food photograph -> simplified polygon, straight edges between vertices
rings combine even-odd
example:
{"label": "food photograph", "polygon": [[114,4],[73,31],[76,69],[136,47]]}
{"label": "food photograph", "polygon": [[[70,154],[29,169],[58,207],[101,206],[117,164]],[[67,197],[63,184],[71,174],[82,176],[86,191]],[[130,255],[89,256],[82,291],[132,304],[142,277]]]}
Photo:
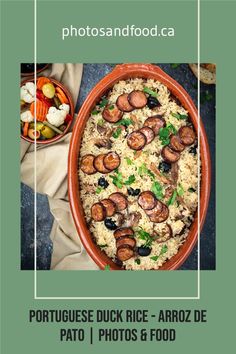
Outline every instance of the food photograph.
{"label": "food photograph", "polygon": [[[197,65],[196,63],[172,64],[125,63],[121,64],[38,64],[35,83],[33,64],[21,64],[20,108],[21,165],[21,270],[33,270],[35,256],[38,270],[194,270],[215,270],[215,119],[216,65],[211,63]],[[35,234],[37,243],[35,252]]]}

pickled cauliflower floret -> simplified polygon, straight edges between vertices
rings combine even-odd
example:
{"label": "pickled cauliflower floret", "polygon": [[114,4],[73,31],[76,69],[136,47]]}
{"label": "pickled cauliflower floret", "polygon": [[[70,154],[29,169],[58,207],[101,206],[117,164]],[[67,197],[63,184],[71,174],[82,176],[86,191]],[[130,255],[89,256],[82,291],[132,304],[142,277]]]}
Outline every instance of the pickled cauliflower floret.
{"label": "pickled cauliflower floret", "polygon": [[64,123],[66,117],[69,112],[70,107],[66,104],[63,104],[59,106],[59,110],[55,107],[50,107],[47,115],[46,116],[48,122],[56,127],[58,127]]}
{"label": "pickled cauliflower floret", "polygon": [[34,118],[30,111],[28,110],[21,113],[21,121],[30,123],[31,122],[35,119]]}
{"label": "pickled cauliflower floret", "polygon": [[67,114],[69,114],[70,108],[68,104],[63,103],[63,105],[62,103],[59,107],[60,110],[63,110],[67,112]]}
{"label": "pickled cauliflower floret", "polygon": [[20,96],[21,100],[22,100],[27,103],[32,103],[34,101],[35,97],[35,92],[36,88],[34,83],[32,82],[28,82],[23,86],[21,87],[20,92]]}

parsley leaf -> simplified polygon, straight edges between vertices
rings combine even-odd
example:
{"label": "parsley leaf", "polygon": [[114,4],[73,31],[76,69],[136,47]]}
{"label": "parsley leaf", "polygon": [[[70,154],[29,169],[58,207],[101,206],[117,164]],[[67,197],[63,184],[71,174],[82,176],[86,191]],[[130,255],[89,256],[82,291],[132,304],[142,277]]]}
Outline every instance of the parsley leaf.
{"label": "parsley leaf", "polygon": [[138,238],[145,241],[145,244],[144,242],[143,247],[145,247],[150,248],[153,242],[153,239],[151,235],[147,232],[141,228],[140,229],[138,232],[137,230]]}
{"label": "parsley leaf", "polygon": [[105,265],[104,270],[110,270],[110,265]]}
{"label": "parsley leaf", "polygon": [[101,187],[97,187],[96,192],[96,194],[100,194],[102,190],[102,188]]}
{"label": "parsley leaf", "polygon": [[92,115],[96,115],[100,113],[101,112],[97,110],[93,110],[91,113]]}
{"label": "parsley leaf", "polygon": [[120,135],[122,131],[122,129],[118,127],[114,132],[113,135],[112,133],[113,138],[117,139]]}
{"label": "parsley leaf", "polygon": [[139,265],[140,265],[141,261],[138,257],[136,260],[135,258],[135,263]]}
{"label": "parsley leaf", "polygon": [[159,135],[162,145],[168,145],[170,141],[169,136],[172,134],[176,134],[177,132],[176,128],[171,124],[167,124],[167,126],[162,128],[160,128],[159,133]]}
{"label": "parsley leaf", "polygon": [[130,158],[126,157],[125,158],[125,159],[127,163],[127,165],[132,165],[133,163],[133,162]]}
{"label": "parsley leaf", "polygon": [[135,175],[130,175],[132,176],[129,176],[128,180],[123,183],[126,185],[130,185],[135,182]]}
{"label": "parsley leaf", "polygon": [[138,173],[140,176],[147,175],[153,180],[155,179],[155,176],[153,172],[147,168],[147,166],[144,162],[142,165],[138,167]]}
{"label": "parsley leaf", "polygon": [[179,184],[177,190],[178,197],[179,196],[183,196],[184,194],[184,190],[181,184]]}
{"label": "parsley leaf", "polygon": [[187,190],[192,193],[196,192],[197,191],[193,188],[191,187]]}
{"label": "parsley leaf", "polygon": [[157,97],[158,95],[158,93],[152,90],[147,87],[144,87],[143,91],[148,94],[154,97]]}
{"label": "parsley leaf", "polygon": [[108,102],[109,101],[105,98],[103,98],[99,104],[99,107],[102,108],[106,106]]}
{"label": "parsley leaf", "polygon": [[128,118],[124,118],[126,119],[122,119],[115,123],[115,125],[122,125],[126,127],[128,127],[130,125],[134,124],[132,120]]}
{"label": "parsley leaf", "polygon": [[158,260],[159,256],[154,256],[150,257],[151,260],[156,261]]}
{"label": "parsley leaf", "polygon": [[113,110],[115,106],[114,105],[110,105],[108,108],[109,110]]}
{"label": "parsley leaf", "polygon": [[176,199],[177,195],[177,191],[175,190],[174,190],[171,197],[170,198],[167,202],[168,207],[169,205],[173,205]]}
{"label": "parsley leaf", "polygon": [[160,255],[159,256],[167,252],[168,250],[168,249],[167,245],[163,245],[161,251],[160,250]]}
{"label": "parsley leaf", "polygon": [[97,123],[99,124],[97,125],[104,126],[105,122],[105,120],[101,119],[99,119]]}
{"label": "parsley leaf", "polygon": [[106,244],[100,244],[98,245],[100,248],[104,248],[109,246]]}
{"label": "parsley leaf", "polygon": [[159,182],[155,181],[152,185],[151,190],[155,195],[158,199],[162,199],[164,195],[163,192],[163,188]]}
{"label": "parsley leaf", "polygon": [[183,120],[186,119],[184,120],[188,119],[188,115],[186,115],[175,113],[171,113],[171,115],[179,120]]}
{"label": "parsley leaf", "polygon": [[121,173],[119,172],[118,171],[116,175],[111,175],[110,178],[112,178],[112,181],[114,185],[121,189],[123,186],[123,178]]}

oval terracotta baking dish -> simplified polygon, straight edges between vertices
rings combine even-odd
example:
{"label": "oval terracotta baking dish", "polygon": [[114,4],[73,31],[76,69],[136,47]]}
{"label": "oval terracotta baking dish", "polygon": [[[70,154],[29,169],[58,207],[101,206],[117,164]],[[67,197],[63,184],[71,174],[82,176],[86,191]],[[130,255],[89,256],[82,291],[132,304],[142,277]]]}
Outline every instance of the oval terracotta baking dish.
{"label": "oval terracotta baking dish", "polygon": [[[70,145],[68,165],[68,184],[70,205],[76,227],[79,235],[84,246],[89,254],[99,267],[102,269],[109,264],[111,270],[120,270],[121,268],[112,261],[94,242],[85,220],[82,203],[80,197],[79,185],[77,169],[78,169],[78,158],[80,151],[81,140],[86,123],[91,111],[100,98],[120,80],[139,77],[142,78],[151,78],[159,81],[168,87],[172,94],[176,96],[184,107],[188,110],[191,120],[197,132],[198,130],[198,115],[197,110],[192,100],[186,91],[173,79],[164,72],[157,66],[149,64],[122,64],[115,67],[113,71],[103,78],[92,90],[86,99],[80,110],[74,127]],[[201,179],[200,202],[200,228],[202,228],[206,214],[210,195],[211,173],[211,165],[209,147],[204,127],[200,118],[199,126],[201,161]],[[191,226],[186,242],[181,246],[178,253],[169,260],[164,263],[160,270],[171,270],[178,269],[190,254],[198,238],[198,218],[196,213],[195,219]]]}

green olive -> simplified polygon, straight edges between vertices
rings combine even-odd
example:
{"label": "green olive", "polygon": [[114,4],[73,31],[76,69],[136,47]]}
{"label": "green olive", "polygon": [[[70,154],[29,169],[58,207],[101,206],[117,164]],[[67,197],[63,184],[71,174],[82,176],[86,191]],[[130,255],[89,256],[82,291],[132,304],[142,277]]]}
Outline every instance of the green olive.
{"label": "green olive", "polygon": [[42,88],[42,91],[45,97],[50,98],[50,99],[54,97],[55,93],[55,88],[53,84],[51,83],[46,83],[48,84],[44,84]]}
{"label": "green olive", "polygon": [[[41,122],[37,122],[36,125],[36,129],[37,131],[41,131],[41,130],[44,126],[45,125]],[[31,122],[29,126],[30,128],[34,129],[35,127],[35,123],[33,122]]]}
{"label": "green olive", "polygon": [[56,134],[52,129],[46,126],[45,126],[41,129],[41,133],[45,138],[49,139],[53,138]]}
{"label": "green olive", "polygon": [[34,140],[36,136],[36,138],[37,140],[40,136],[40,132],[36,130],[36,131],[33,129],[29,129],[28,132],[29,139],[30,138]]}

